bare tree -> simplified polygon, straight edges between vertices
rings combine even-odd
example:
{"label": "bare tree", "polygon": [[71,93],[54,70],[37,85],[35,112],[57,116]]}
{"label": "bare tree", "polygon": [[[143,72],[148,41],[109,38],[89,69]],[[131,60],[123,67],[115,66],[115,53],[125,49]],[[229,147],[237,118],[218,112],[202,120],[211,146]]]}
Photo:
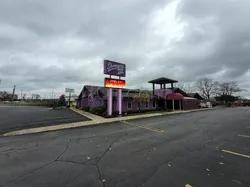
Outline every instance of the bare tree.
{"label": "bare tree", "polygon": [[5,101],[10,101],[12,98],[12,94],[6,91],[0,91],[0,100]]}
{"label": "bare tree", "polygon": [[232,82],[227,82],[219,83],[218,85],[217,94],[220,95],[227,95],[231,96],[235,93],[243,91],[243,89],[241,89],[236,81],[230,81]]}
{"label": "bare tree", "polygon": [[138,93],[136,93],[134,94],[133,99],[132,101],[135,102],[150,102],[150,94],[148,92],[144,92],[142,91]]}
{"label": "bare tree", "polygon": [[192,93],[196,91],[195,85],[192,83],[180,83],[176,84],[176,87],[180,88],[182,90],[187,93]]}
{"label": "bare tree", "polygon": [[22,100],[26,100],[26,94],[25,92],[22,96]]}
{"label": "bare tree", "polygon": [[202,96],[206,98],[206,99],[210,99],[212,95],[216,94],[218,86],[218,82],[215,81],[209,78],[202,78],[198,80],[196,84],[197,89],[198,89]]}

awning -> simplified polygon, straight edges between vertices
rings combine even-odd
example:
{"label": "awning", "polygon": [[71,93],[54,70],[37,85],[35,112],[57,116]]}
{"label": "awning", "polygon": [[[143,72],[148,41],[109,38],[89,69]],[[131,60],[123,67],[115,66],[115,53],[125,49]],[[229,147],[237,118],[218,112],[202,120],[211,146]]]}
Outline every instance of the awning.
{"label": "awning", "polygon": [[168,94],[167,97],[168,100],[183,100],[184,98],[184,96],[182,94],[178,93],[170,93],[172,94]]}

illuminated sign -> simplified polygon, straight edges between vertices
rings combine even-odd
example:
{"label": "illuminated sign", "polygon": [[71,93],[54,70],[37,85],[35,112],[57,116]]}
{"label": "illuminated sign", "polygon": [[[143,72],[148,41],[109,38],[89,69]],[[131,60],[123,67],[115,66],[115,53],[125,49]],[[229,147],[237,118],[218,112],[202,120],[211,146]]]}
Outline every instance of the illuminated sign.
{"label": "illuminated sign", "polygon": [[126,83],[125,80],[115,79],[109,78],[105,78],[104,83],[105,87],[114,88],[125,88]]}

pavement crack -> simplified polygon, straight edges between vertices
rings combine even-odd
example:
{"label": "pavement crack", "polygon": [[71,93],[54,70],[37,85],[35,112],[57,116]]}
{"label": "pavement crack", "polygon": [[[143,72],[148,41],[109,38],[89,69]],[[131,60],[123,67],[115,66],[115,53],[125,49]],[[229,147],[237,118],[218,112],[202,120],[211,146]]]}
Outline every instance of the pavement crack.
{"label": "pavement crack", "polygon": [[[92,160],[97,159],[97,162],[92,164],[89,164],[95,166],[97,169],[98,174],[99,178],[98,176],[100,182],[102,185],[102,187],[106,187],[105,180],[106,179],[103,179],[100,169],[98,164],[102,159],[109,151],[115,143],[119,141],[123,136],[122,136],[118,138],[112,142],[111,142],[109,146],[104,152],[101,156],[91,159]],[[85,164],[88,162],[90,161],[86,161]],[[127,133],[124,135],[128,135]]]}
{"label": "pavement crack", "polygon": [[98,165],[99,164],[95,164],[95,166],[96,166],[99,177],[99,180],[102,185],[102,187],[106,187],[105,181],[102,177],[100,169]]}
{"label": "pavement crack", "polygon": [[101,160],[109,151],[114,144],[119,141],[120,137],[115,140],[116,141],[111,142],[111,144],[109,146],[99,158],[97,162],[97,165]]}
{"label": "pavement crack", "polygon": [[55,162],[56,161],[51,161],[53,162],[50,162],[33,170],[18,177],[12,180],[7,183],[0,186],[1,187],[5,186],[6,185],[10,184],[26,176],[32,173],[44,168]]}
{"label": "pavement crack", "polygon": [[[94,160],[97,160],[96,163],[92,164],[89,165],[95,165],[99,163],[102,159],[109,151],[110,149],[111,151],[112,146],[120,140],[123,136],[122,136],[118,138],[112,142],[110,144],[108,147],[101,156],[96,157],[91,159],[92,160],[87,160],[87,161],[83,163],[88,164],[86,163],[90,162]],[[127,135],[126,133],[125,135]]]}
{"label": "pavement crack", "polygon": [[66,146],[65,150],[54,160],[56,161],[67,151],[71,142],[71,137],[70,140]]}
{"label": "pavement crack", "polygon": [[69,183],[73,181],[80,176],[83,172],[82,170],[81,172],[80,172],[73,177],[73,178],[69,180],[64,182],[61,186],[64,187],[68,185]]}
{"label": "pavement crack", "polygon": [[68,160],[55,160],[58,162],[63,162],[67,163],[78,164],[85,165],[85,162],[80,162]]}
{"label": "pavement crack", "polygon": [[12,183],[30,174],[46,167],[52,164],[57,161],[58,161],[59,158],[66,152],[68,148],[70,143],[71,143],[71,137],[70,140],[66,146],[66,147],[62,153],[60,153],[60,155],[54,160],[46,164],[41,166],[26,173],[22,175],[21,175],[14,179],[6,183],[1,185],[0,187],[2,187]]}

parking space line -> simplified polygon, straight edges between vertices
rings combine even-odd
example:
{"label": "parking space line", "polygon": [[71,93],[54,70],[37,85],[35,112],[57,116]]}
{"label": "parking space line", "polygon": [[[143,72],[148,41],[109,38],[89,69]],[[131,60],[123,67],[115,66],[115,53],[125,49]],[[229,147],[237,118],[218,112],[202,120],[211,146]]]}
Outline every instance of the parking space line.
{"label": "parking space line", "polygon": [[246,138],[250,138],[250,136],[248,135],[238,135],[238,136]]}
{"label": "parking space line", "polygon": [[239,153],[227,150],[222,150],[222,152],[224,152],[235,155],[243,157],[248,158],[250,159],[250,155],[246,155]]}
{"label": "parking space line", "polygon": [[121,122],[128,125],[135,126],[136,127],[145,129],[156,132],[164,132],[164,130],[156,128],[153,128],[141,125],[132,123],[125,121],[119,121]]}

